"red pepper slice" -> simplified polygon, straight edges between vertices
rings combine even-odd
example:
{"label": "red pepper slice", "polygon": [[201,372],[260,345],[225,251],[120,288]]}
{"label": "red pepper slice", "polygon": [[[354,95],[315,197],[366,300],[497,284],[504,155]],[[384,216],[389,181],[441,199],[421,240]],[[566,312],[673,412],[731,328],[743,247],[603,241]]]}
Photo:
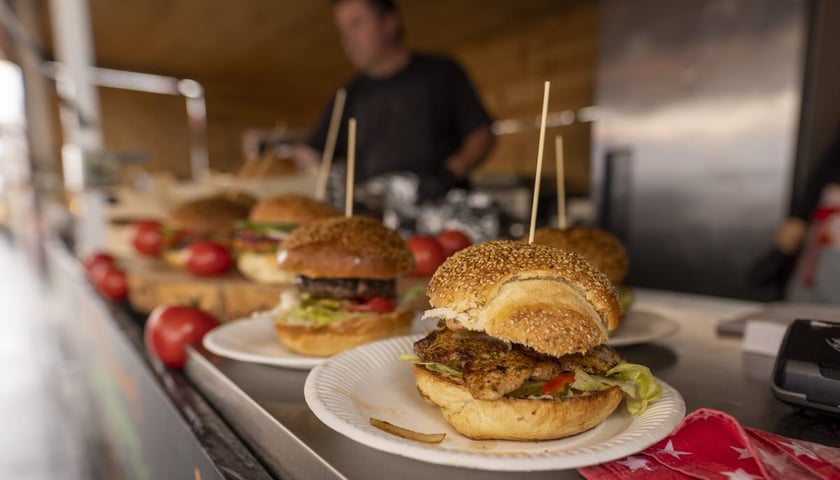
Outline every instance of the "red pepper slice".
{"label": "red pepper slice", "polygon": [[393,311],[395,308],[395,303],[393,300],[377,296],[370,299],[363,303],[349,304],[342,307],[342,310],[353,312],[363,312],[386,313]]}
{"label": "red pepper slice", "polygon": [[546,395],[550,395],[563,389],[567,385],[574,382],[575,378],[574,372],[565,372],[558,375],[546,383],[542,387],[542,393]]}

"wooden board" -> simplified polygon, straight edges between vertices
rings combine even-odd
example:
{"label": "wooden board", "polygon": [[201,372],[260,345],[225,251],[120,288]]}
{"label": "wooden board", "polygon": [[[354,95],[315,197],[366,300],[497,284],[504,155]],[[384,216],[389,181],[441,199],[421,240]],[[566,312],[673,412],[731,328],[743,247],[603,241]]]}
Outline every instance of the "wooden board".
{"label": "wooden board", "polygon": [[195,305],[215,315],[223,322],[231,321],[248,316],[255,311],[268,310],[276,306],[281,293],[292,285],[271,286],[259,284],[248,280],[237,273],[229,273],[220,277],[195,277],[184,271],[175,270],[161,261],[140,258],[127,261],[126,268],[129,285],[129,300],[133,308],[144,313],[150,312],[159,305],[175,304],[182,305]]}

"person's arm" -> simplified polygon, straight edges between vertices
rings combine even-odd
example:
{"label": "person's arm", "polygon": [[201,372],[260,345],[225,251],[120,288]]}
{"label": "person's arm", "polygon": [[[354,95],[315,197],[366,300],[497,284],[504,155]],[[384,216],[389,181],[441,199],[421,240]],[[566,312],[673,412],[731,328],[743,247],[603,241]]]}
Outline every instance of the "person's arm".
{"label": "person's arm", "polygon": [[321,152],[311,147],[310,145],[301,143],[292,145],[290,151],[292,159],[299,170],[307,171],[317,168],[321,158]]}
{"label": "person's arm", "polygon": [[448,171],[460,179],[465,179],[472,170],[486,160],[495,143],[495,138],[491,130],[492,119],[483,104],[468,74],[453,60],[450,65],[449,80],[453,102],[455,122],[462,139],[459,149],[447,159],[445,165]]}
{"label": "person's arm", "polygon": [[446,167],[452,174],[459,178],[465,178],[469,172],[485,161],[495,144],[495,138],[489,126],[482,126],[475,129],[466,136],[461,146],[462,147],[446,160]]}

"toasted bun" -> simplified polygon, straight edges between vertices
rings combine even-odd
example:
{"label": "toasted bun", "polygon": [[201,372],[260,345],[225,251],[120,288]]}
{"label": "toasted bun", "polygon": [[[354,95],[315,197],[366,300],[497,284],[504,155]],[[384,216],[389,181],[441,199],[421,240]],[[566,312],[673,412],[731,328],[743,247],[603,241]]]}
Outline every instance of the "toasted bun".
{"label": "toasted bun", "polygon": [[387,279],[398,277],[408,273],[414,268],[413,255],[403,240],[393,231],[389,229],[376,220],[366,217],[339,217],[315,221],[295,229],[284,241],[282,247],[278,253],[278,263],[281,268],[297,274],[318,278],[354,278]]}
{"label": "toasted bun", "polygon": [[237,222],[248,217],[251,206],[248,202],[232,199],[222,196],[214,196],[194,200],[183,203],[170,211],[166,222],[170,227],[196,233],[233,231]]}
{"label": "toasted bun", "polygon": [[257,203],[252,209],[249,216],[249,220],[256,222],[286,223],[299,224],[308,223],[314,220],[339,216],[340,212],[331,205],[302,195],[292,194],[285,194],[264,199]]}
{"label": "toasted bun", "polygon": [[548,228],[539,229],[535,233],[534,242],[576,252],[585,258],[604,273],[615,285],[620,285],[623,281],[628,269],[628,260],[626,252],[620,241],[612,234],[602,229],[591,227],[573,227],[568,229]]}
{"label": "toasted bun", "polygon": [[276,262],[276,252],[266,253],[244,252],[239,254],[237,261],[237,268],[244,276],[258,283],[269,285],[273,285],[294,284],[294,274],[278,268]]}
{"label": "toasted bun", "polygon": [[275,328],[278,339],[285,347],[294,352],[305,355],[322,357],[334,355],[348,349],[383,338],[408,333],[413,319],[413,312],[405,308],[399,308],[395,311],[385,314],[372,313],[355,315],[351,319],[319,328],[275,322]]}
{"label": "toasted bun", "polygon": [[618,326],[620,310],[616,289],[606,276],[577,254],[547,246],[509,241],[494,241],[471,246],[453,255],[440,266],[431,279],[427,291],[433,309],[424,315],[457,322],[467,329],[484,332],[493,337],[527,346],[547,355],[558,356],[584,352],[607,341],[607,331]]}
{"label": "toasted bun", "polygon": [[413,370],[417,387],[421,394],[440,408],[446,421],[461,434],[476,440],[507,440],[530,441],[557,439],[589,430],[607,418],[617,407],[623,398],[623,391],[618,387],[613,386],[603,390],[569,398],[549,400],[504,398],[497,400],[480,400],[473,398],[467,388],[415,364]]}

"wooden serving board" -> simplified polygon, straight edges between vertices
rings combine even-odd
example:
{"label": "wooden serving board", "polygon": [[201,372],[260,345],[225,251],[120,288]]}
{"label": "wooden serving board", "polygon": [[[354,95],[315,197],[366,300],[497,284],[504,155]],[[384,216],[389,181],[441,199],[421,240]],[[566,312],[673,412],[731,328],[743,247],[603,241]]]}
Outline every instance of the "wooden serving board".
{"label": "wooden serving board", "polygon": [[153,259],[137,258],[125,261],[129,287],[129,300],[133,308],[141,312],[148,313],[160,305],[194,305],[211,313],[224,322],[246,317],[257,311],[270,310],[278,304],[281,293],[293,285],[263,285],[250,281],[234,271],[219,277],[196,277],[185,271],[177,270],[161,261]]}

